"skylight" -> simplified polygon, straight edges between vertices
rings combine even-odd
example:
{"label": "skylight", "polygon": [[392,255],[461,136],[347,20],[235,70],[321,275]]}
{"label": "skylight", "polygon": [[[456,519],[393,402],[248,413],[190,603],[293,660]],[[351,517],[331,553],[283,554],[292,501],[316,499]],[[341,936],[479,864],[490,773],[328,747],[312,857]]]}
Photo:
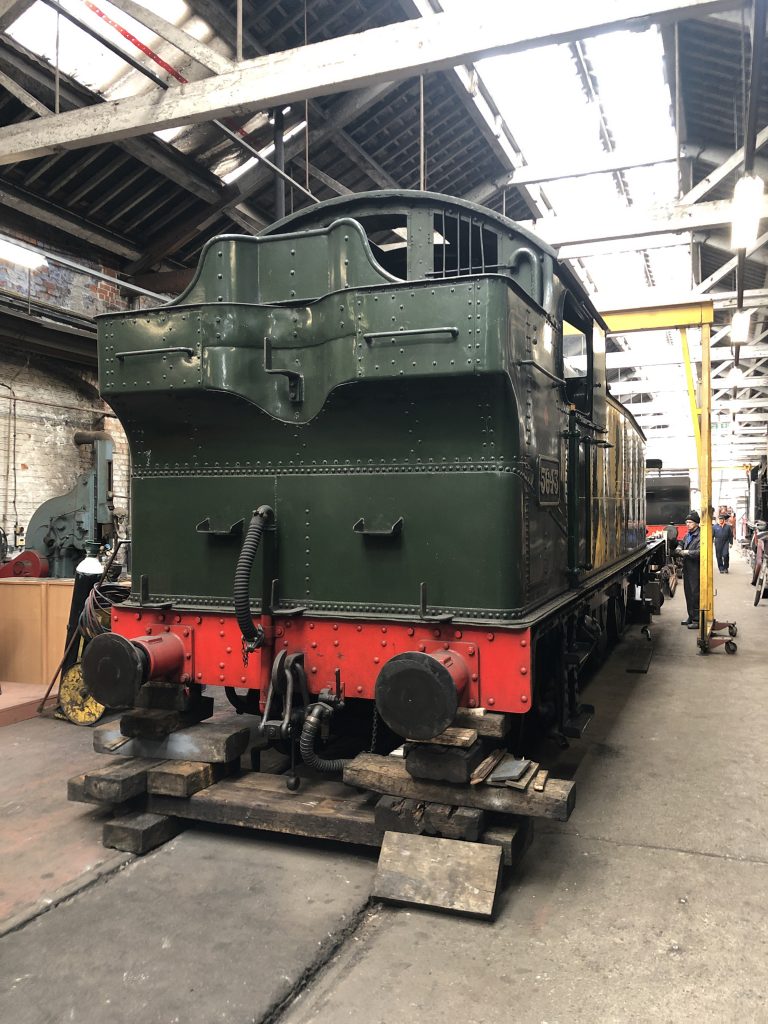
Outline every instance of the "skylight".
{"label": "skylight", "polygon": [[[674,157],[676,141],[670,113],[671,97],[664,77],[662,40],[656,27],[643,32],[618,32],[600,36],[579,45],[590,65],[598,96],[587,96],[571,47],[564,44],[485,60],[477,66],[529,164],[551,166],[598,161],[606,151],[606,137],[617,151],[643,158],[649,151]],[[543,188],[557,215],[563,217],[590,210],[596,223],[609,221],[631,204],[643,209],[677,200],[677,175],[675,162],[623,171],[628,194],[621,194],[614,175],[607,173],[544,183]],[[636,294],[659,282],[669,289],[690,290],[690,248],[685,242],[675,246],[641,252],[584,256],[583,262],[599,296]]]}

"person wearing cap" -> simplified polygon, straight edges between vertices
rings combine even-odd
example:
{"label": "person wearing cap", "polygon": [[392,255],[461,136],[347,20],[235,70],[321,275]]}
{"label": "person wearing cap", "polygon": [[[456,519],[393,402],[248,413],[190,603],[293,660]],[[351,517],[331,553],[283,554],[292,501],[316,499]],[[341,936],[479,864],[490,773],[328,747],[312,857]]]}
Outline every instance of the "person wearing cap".
{"label": "person wearing cap", "polygon": [[713,525],[713,538],[718,568],[720,573],[728,573],[729,569],[729,550],[733,543],[733,531],[728,519],[728,515],[721,510],[718,516],[718,522]]}
{"label": "person wearing cap", "polygon": [[683,560],[683,583],[688,615],[681,623],[691,629],[698,629],[700,596],[700,516],[695,510],[691,510],[686,517],[686,524],[688,531],[683,539],[680,553]]}

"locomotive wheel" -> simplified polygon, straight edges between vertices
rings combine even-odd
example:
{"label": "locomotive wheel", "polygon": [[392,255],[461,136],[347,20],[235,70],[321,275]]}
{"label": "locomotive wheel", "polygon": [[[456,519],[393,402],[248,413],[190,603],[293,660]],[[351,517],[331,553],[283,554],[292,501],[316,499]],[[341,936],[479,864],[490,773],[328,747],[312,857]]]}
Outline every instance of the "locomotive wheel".
{"label": "locomotive wheel", "polygon": [[74,724],[87,726],[94,725],[103,715],[105,711],[105,705],[101,704],[87,692],[84,682],[80,662],[77,662],[63,673],[59,691],[59,704],[62,712],[67,719]]}
{"label": "locomotive wheel", "polygon": [[731,640],[725,641],[725,649],[728,654],[735,654],[738,649],[736,643]]}

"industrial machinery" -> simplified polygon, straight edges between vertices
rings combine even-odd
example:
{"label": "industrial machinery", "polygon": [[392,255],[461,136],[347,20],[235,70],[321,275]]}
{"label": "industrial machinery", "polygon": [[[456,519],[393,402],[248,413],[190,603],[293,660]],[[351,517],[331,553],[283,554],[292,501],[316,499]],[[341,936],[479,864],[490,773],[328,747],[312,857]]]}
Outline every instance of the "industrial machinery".
{"label": "industrial machinery", "polygon": [[261,732],[322,770],[342,766],[319,744],[335,743],[347,753],[438,737],[465,709],[484,708],[513,717],[512,741],[522,746],[527,724],[562,738],[580,735],[593,710],[580,699],[584,670],[622,630],[632,603],[648,608],[641,589],[653,546],[645,542],[644,434],[605,385],[605,327],[576,278],[545,244],[510,220],[466,202],[426,192],[382,192],[342,197],[293,214],[258,237],[223,236],[209,241],[187,292],[163,308],[104,315],[98,321],[101,390],[127,430],[133,456],[133,594],[112,612],[112,632],[95,638],[86,650],[82,668],[88,690],[104,705],[139,704],[130,729],[173,684],[206,714],[200,687],[223,686],[237,711],[261,715]]}
{"label": "industrial machinery", "polygon": [[39,577],[70,578],[75,576],[75,566],[84,557],[86,541],[105,542],[114,535],[114,520],[112,474],[113,458],[113,439],[105,431],[77,431],[73,438],[75,445],[93,445],[93,468],[79,475],[71,491],[44,501],[30,519],[25,536],[25,549],[0,568],[0,577]]}

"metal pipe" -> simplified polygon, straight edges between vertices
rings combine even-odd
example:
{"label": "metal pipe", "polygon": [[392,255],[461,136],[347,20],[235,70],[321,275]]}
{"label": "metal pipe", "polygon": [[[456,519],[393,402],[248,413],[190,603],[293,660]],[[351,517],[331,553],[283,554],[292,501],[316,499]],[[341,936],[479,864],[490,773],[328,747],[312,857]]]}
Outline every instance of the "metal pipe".
{"label": "metal pipe", "polygon": [[[84,407],[64,404],[57,402],[48,402],[40,399],[24,398],[13,395],[13,401],[17,403],[28,404],[53,408],[58,410],[65,409],[78,412],[87,413],[102,417],[118,418],[114,413],[91,407]],[[0,400],[4,398],[10,401],[10,396],[0,394]],[[8,387],[10,386],[0,382],[0,387]]]}
{"label": "metal pipe", "polygon": [[419,79],[420,115],[420,190],[426,191],[426,171],[425,148],[425,119],[424,96],[424,77],[422,74]]}
{"label": "metal pipe", "polygon": [[[273,134],[275,158],[274,162],[277,169],[284,173],[285,162],[284,149],[284,118],[283,107],[273,109]],[[282,175],[275,175],[275,219],[279,221],[285,217],[285,185]]]}
{"label": "metal pipe", "polygon": [[572,587],[578,586],[579,571],[579,461],[581,434],[577,427],[576,409],[570,409],[569,415],[568,429],[566,433],[568,458],[567,491],[567,530],[568,576]]}
{"label": "metal pipe", "polygon": [[[751,175],[754,168],[759,107],[761,98],[762,78],[762,67],[765,55],[766,12],[768,5],[768,0],[753,0],[752,41],[750,72],[750,86],[745,128],[743,175]],[[736,285],[738,310],[741,310],[744,294],[746,254],[745,249],[740,249],[737,254]]]}

